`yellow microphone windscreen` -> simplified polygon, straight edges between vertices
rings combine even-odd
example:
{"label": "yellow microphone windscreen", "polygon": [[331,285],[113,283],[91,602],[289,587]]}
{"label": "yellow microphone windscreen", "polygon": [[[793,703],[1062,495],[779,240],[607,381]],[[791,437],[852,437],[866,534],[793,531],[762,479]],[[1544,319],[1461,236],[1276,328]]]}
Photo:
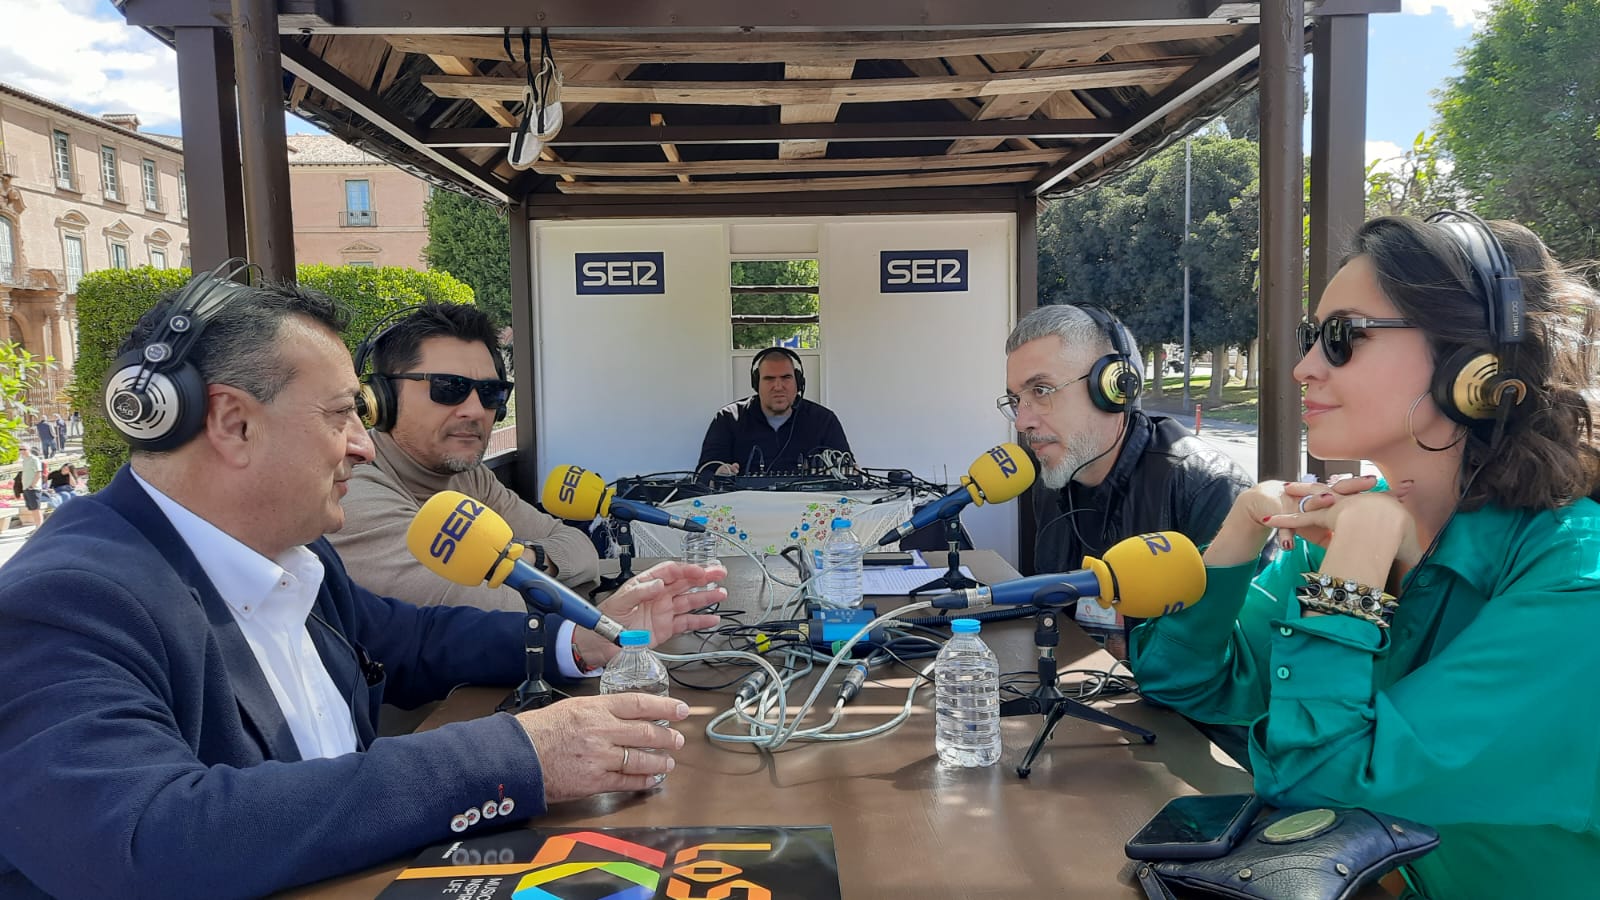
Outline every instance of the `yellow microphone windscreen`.
{"label": "yellow microphone windscreen", "polygon": [[973,462],[968,471],[969,491],[977,490],[974,500],[980,505],[984,503],[1004,503],[1021,495],[1035,480],[1036,472],[1033,462],[1017,444],[1008,442],[992,448]]}
{"label": "yellow microphone windscreen", "polygon": [[522,545],[514,542],[510,526],[502,517],[484,504],[460,492],[444,491],[433,496],[421,507],[408,528],[406,542],[410,553],[427,568],[445,579],[462,585],[475,586],[487,581],[491,587],[498,587],[506,578],[523,549]]}
{"label": "yellow microphone windscreen", "polygon": [[1097,601],[1104,609],[1114,606],[1125,615],[1140,618],[1150,618],[1175,612],[1198,601],[1206,588],[1206,574],[1202,556],[1189,538],[1178,532],[1166,531],[1145,534],[1125,539],[1109,549],[1101,560],[1086,556],[1083,567],[1096,574],[1103,588]]}
{"label": "yellow microphone windscreen", "polygon": [[556,517],[569,520],[588,521],[609,513],[610,493],[600,475],[574,465],[555,467],[550,473],[543,487],[541,499],[546,510]]}

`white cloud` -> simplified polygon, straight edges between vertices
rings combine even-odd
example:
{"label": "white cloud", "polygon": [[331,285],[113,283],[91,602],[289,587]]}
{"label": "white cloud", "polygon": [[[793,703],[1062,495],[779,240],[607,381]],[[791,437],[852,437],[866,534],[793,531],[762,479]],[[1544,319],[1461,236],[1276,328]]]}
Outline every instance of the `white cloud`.
{"label": "white cloud", "polygon": [[0,80],[52,101],[92,115],[133,112],[139,116],[142,130],[177,134],[180,116],[175,53],[142,30],[128,25],[105,0],[0,0],[0,22],[6,23],[0,38]]}
{"label": "white cloud", "polygon": [[1394,142],[1378,140],[1370,140],[1365,142],[1365,162],[1369,165],[1377,161],[1379,170],[1393,172],[1398,172],[1406,151]]}
{"label": "white cloud", "polygon": [[1431,14],[1435,9],[1443,9],[1450,17],[1456,28],[1475,27],[1479,16],[1490,9],[1495,0],[1402,0],[1402,13],[1426,16]]}

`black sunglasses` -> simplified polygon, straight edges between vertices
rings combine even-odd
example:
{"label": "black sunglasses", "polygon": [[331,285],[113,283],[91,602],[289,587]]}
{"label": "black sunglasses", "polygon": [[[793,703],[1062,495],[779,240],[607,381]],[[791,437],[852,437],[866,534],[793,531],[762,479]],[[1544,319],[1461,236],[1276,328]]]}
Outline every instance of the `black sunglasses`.
{"label": "black sunglasses", "polygon": [[499,379],[485,379],[477,380],[455,374],[421,373],[385,374],[387,378],[427,382],[429,387],[429,398],[435,403],[446,406],[455,406],[464,402],[472,391],[476,390],[482,406],[488,410],[495,410],[506,404],[513,386],[512,382]]}
{"label": "black sunglasses", "polygon": [[1353,341],[1364,329],[1381,328],[1412,328],[1416,326],[1408,320],[1401,318],[1348,317],[1335,315],[1324,320],[1319,324],[1310,317],[1300,323],[1297,332],[1302,349],[1302,356],[1309,353],[1320,337],[1325,357],[1332,366],[1339,367],[1349,362],[1353,353]]}

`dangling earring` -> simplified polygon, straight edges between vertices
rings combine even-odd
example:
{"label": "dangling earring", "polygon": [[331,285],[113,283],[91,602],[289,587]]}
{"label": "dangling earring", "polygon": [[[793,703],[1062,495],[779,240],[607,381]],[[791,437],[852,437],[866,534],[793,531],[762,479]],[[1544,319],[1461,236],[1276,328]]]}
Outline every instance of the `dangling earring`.
{"label": "dangling earring", "polygon": [[1425,444],[1416,436],[1413,421],[1415,410],[1422,400],[1429,397],[1429,393],[1425,392],[1415,400],[1408,411],[1407,418],[1408,433],[1415,444],[1420,448],[1429,452],[1442,452],[1451,449],[1461,442],[1467,436],[1467,427],[1457,425],[1459,430],[1454,440],[1448,444],[1440,447],[1436,447]]}

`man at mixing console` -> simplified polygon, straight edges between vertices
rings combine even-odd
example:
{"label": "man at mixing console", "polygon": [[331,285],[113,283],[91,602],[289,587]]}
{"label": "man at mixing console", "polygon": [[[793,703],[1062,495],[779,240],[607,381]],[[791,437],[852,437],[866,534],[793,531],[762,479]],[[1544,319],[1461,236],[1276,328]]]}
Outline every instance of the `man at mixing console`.
{"label": "man at mixing console", "polygon": [[802,362],[797,354],[784,347],[770,347],[754,355],[749,376],[754,394],[719,410],[707,429],[696,470],[703,474],[709,469],[719,475],[798,470],[809,456],[820,450],[851,451],[839,418],[828,408],[804,398],[806,383]]}

